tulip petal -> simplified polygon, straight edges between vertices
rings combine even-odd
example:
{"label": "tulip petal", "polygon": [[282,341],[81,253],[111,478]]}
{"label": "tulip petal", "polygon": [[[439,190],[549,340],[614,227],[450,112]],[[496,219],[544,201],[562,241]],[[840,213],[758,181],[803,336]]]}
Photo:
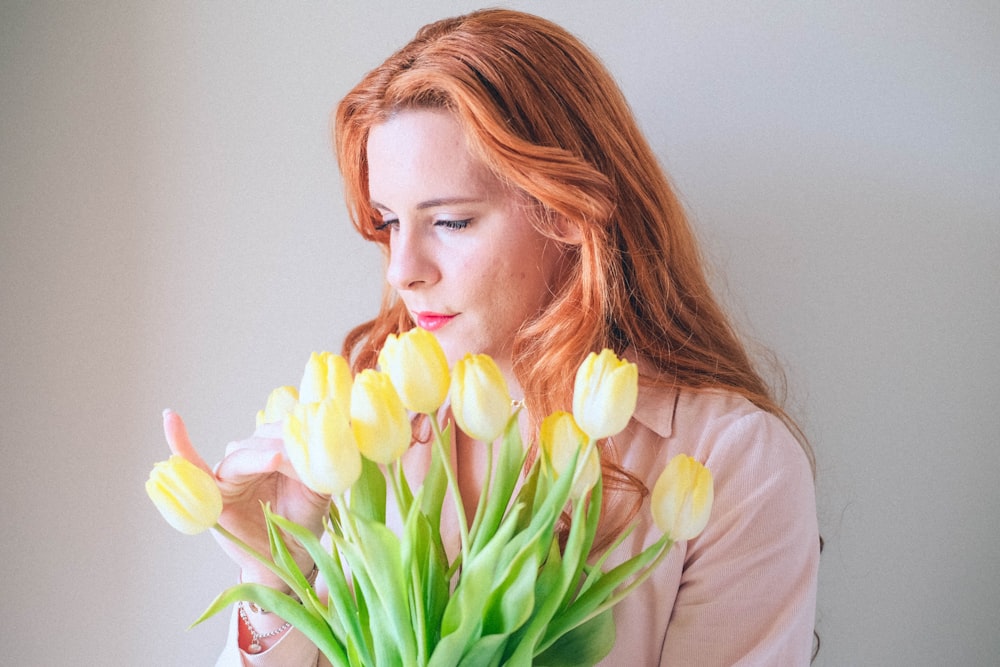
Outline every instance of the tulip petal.
{"label": "tulip petal", "polygon": [[714,485],[712,476],[708,469],[689,455],[676,455],[667,465],[654,486],[651,497],[651,510],[654,521],[660,530],[676,541],[689,540],[701,533],[708,521],[711,511],[714,495]]}
{"label": "tulip petal", "polygon": [[449,387],[449,375],[447,359],[438,341],[430,332],[418,327],[397,336],[391,333],[386,339],[379,356],[379,368],[388,374],[404,406],[411,411],[424,414],[433,414],[446,399]]}
{"label": "tulip petal", "polygon": [[573,413],[577,423],[590,437],[596,440],[617,434],[626,427],[635,409],[638,392],[638,370],[635,364],[618,358],[612,350],[604,349],[600,354],[590,353],[578,370],[574,384]]}
{"label": "tulip petal", "polygon": [[504,377],[493,359],[484,354],[468,354],[454,366],[450,392],[452,413],[461,430],[475,439],[487,443],[491,443],[502,434],[510,417],[511,409],[511,400]]}
{"label": "tulip petal", "polygon": [[340,496],[359,478],[362,469],[361,456],[347,415],[333,398],[327,398],[318,403],[300,404],[288,415],[283,427],[286,453],[301,482],[317,493],[333,496]]}
{"label": "tulip petal", "polygon": [[217,523],[223,507],[222,497],[214,478],[208,473],[179,455],[173,455],[166,461],[156,463],[145,485],[147,494],[165,519],[177,530],[186,534],[197,534],[212,527]]}
{"label": "tulip petal", "polygon": [[361,453],[369,460],[384,464],[395,462],[412,443],[412,431],[409,416],[387,374],[366,368],[355,378],[351,395],[351,427]]}

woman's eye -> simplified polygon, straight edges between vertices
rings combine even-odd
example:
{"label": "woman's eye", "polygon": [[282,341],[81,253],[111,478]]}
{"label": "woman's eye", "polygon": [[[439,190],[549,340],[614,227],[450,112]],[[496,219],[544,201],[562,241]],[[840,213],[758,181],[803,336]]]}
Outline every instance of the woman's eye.
{"label": "woman's eye", "polygon": [[380,232],[390,228],[394,228],[398,227],[398,219],[388,219],[374,225],[375,232]]}
{"label": "woman's eye", "polygon": [[434,225],[445,227],[449,229],[463,229],[467,227],[471,221],[471,219],[456,220],[447,219],[443,220],[437,220]]}

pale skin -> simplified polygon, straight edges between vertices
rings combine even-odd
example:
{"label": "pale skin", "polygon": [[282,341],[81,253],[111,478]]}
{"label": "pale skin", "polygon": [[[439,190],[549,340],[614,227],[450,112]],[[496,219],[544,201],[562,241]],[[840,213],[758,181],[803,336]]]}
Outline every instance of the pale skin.
{"label": "pale skin", "polygon": [[[469,150],[461,127],[450,114],[441,111],[413,110],[401,112],[371,130],[368,146],[370,197],[390,232],[390,258],[386,277],[418,324],[435,332],[451,365],[469,351],[491,355],[505,374],[512,396],[520,397],[520,389],[513,375],[510,342],[518,329],[548,303],[562,257],[560,246],[537,231],[529,222],[529,199],[505,186]],[[219,524],[258,550],[267,552],[267,540],[260,504],[267,501],[276,512],[319,533],[330,500],[309,490],[298,480],[284,452],[280,425],[265,425],[247,440],[231,443],[214,471],[225,504]],[[488,449],[469,446],[460,438],[455,447],[458,478],[471,517]],[[205,470],[213,472],[192,445],[180,416],[169,410],[164,413],[164,428],[169,448]],[[241,580],[282,587],[270,572],[222,537],[219,544],[241,569]],[[262,635],[281,625],[283,621],[272,614],[253,624]],[[307,554],[297,553],[296,558],[306,571],[311,567]],[[262,641],[265,648],[278,637]]]}

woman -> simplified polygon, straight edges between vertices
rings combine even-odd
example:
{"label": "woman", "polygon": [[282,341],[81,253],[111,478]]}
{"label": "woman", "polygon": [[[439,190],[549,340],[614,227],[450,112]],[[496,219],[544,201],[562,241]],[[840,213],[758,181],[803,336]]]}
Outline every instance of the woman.
{"label": "woman", "polygon": [[[811,652],[819,546],[810,449],[772,397],[709,289],[692,231],[672,190],[614,81],[590,52],[557,25],[520,12],[490,10],[433,23],[352,89],[336,111],[336,146],[352,218],[360,234],[386,249],[388,289],[379,316],[349,333],[343,350],[357,370],[374,366],[385,337],[418,325],[435,332],[452,363],[468,351],[493,355],[528,414],[522,427],[527,437],[545,414],[571,406],[572,372],[589,352],[607,347],[640,364],[640,395],[635,416],[625,431],[602,444],[607,495],[598,543],[606,544],[635,517],[640,522],[621,551],[635,553],[658,536],[642,507],[658,472],[675,453],[688,453],[709,466],[716,480],[713,516],[702,536],[676,546],[654,576],[615,610],[618,641],[603,665],[807,665]],[[279,513],[318,529],[328,501],[302,487],[283,456],[280,432],[265,428],[249,440],[231,445],[215,472],[227,502],[221,523],[254,544],[266,545],[258,501],[270,501]],[[278,617],[241,610],[220,665],[325,665],[313,646]],[[484,449],[459,440],[454,446],[460,482],[474,499]],[[199,462],[176,414],[166,413],[166,432],[173,449]],[[279,583],[241,554],[233,553],[244,581]],[[414,446],[405,464],[418,467],[427,449]],[[265,650],[254,655],[245,652],[252,638]],[[308,556],[296,554],[307,570]]]}

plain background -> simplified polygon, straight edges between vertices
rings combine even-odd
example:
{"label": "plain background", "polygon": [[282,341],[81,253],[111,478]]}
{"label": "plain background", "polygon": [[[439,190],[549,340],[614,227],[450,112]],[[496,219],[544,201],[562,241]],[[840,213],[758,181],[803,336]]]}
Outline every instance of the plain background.
{"label": "plain background", "polygon": [[[381,288],[381,258],[349,230],[329,140],[329,111],[354,82],[429,21],[476,7],[472,2],[4,2],[0,7],[0,411],[2,415],[0,663],[12,665],[211,665],[225,632],[226,618],[184,630],[236,575],[209,536],[184,537],[163,522],[142,490],[149,468],[167,454],[159,426],[163,407],[178,409],[208,459],[217,460],[226,441],[246,436],[271,387],[296,382],[310,350],[338,348],[346,328],[373,314]],[[790,406],[810,435],[819,459],[818,500],[824,538],[817,619],[824,646],[816,665],[995,665],[1000,653],[1000,399],[1000,4],[990,0],[948,3],[912,1],[500,2],[561,22],[595,49],[618,79],[696,223],[723,297],[748,334],[781,360],[787,374]]]}

